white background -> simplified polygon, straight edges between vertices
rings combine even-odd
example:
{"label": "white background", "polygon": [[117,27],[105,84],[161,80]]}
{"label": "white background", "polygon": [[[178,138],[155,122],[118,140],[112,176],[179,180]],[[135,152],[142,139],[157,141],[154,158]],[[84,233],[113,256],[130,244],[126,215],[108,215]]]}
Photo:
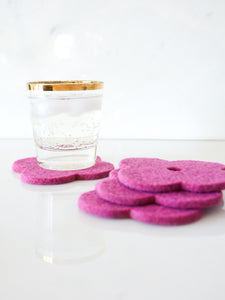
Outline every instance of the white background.
{"label": "white background", "polygon": [[0,137],[31,137],[31,127],[29,117],[29,103],[25,95],[25,82],[36,80],[65,80],[84,79],[103,80],[105,84],[105,92],[101,138],[168,138],[225,139],[225,120],[224,116],[225,106],[225,2],[221,0],[116,0],[112,1],[92,0],[66,0],[62,1],[50,0],[31,1],[27,0],[0,0]]}
{"label": "white background", "polygon": [[[1,191],[0,202],[0,235],[1,239],[0,258],[0,300],[148,300],[225,300],[225,294],[225,210],[218,207],[207,209],[203,218],[197,222],[183,226],[156,226],[132,220],[118,220],[99,218],[84,213],[78,209],[77,201],[81,193],[94,189],[96,180],[78,181],[60,185],[34,185],[21,182],[19,174],[13,174],[10,166],[13,161],[21,157],[29,157],[33,140],[26,140],[0,140]],[[198,159],[225,163],[225,141],[185,141],[101,140],[99,146],[100,156],[118,166],[120,159],[131,156],[148,157],[160,157],[171,160],[176,159]],[[88,252],[89,260],[85,259]]]}

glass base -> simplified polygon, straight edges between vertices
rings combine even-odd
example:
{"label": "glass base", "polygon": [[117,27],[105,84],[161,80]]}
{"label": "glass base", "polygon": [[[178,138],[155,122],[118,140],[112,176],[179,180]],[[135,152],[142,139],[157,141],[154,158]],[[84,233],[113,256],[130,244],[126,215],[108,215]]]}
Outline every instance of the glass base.
{"label": "glass base", "polygon": [[96,147],[92,147],[92,148],[80,150],[58,151],[52,151],[46,150],[39,148],[37,148],[37,156],[38,164],[43,168],[53,170],[75,170],[84,169],[90,167],[94,165],[96,160]]}

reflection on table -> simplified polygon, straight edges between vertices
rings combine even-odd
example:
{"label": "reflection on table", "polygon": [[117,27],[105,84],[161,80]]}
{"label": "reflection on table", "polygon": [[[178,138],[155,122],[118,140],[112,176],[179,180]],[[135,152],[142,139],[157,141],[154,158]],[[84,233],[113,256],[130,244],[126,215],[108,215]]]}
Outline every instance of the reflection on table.
{"label": "reflection on table", "polygon": [[75,200],[75,193],[62,193],[46,192],[44,193],[38,193],[37,202],[36,238],[36,255],[48,263],[55,264],[81,263],[88,260],[91,260],[102,254],[105,250],[105,243],[102,229],[93,229],[86,225],[79,217]]}

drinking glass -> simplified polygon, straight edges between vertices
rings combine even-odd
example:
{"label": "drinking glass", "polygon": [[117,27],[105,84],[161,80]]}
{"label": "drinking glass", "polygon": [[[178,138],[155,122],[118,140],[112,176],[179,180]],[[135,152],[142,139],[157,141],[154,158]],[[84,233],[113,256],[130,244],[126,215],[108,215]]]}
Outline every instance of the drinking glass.
{"label": "drinking glass", "polygon": [[90,167],[95,164],[101,117],[101,111],[104,83],[99,81],[92,81],[83,80],[79,81],[59,81],[31,82],[27,83],[27,90],[31,105],[31,117],[33,129],[33,136],[35,144],[37,160],[40,166],[47,169],[60,170],[76,170]]}

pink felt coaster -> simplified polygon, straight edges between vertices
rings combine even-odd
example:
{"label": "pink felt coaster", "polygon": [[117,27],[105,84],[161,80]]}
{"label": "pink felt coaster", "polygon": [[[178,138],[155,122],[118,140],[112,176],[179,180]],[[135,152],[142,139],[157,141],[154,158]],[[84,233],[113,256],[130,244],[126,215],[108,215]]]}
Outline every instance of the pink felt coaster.
{"label": "pink felt coaster", "polygon": [[142,191],[153,192],[168,192],[180,190],[195,192],[212,192],[219,191],[225,188],[225,166],[221,164],[199,161],[169,161],[157,159],[145,158],[132,158],[128,159],[125,159],[120,162],[120,170],[118,174],[118,178],[121,183],[130,188]]}
{"label": "pink felt coaster", "polygon": [[116,176],[116,171],[111,174],[112,172],[110,174],[110,178],[108,178],[97,183],[95,188],[96,192],[99,197],[112,203],[123,205],[133,206],[142,205],[153,203],[155,202],[155,198],[153,194],[152,193],[136,191],[137,190],[132,190],[121,184],[118,180]]}
{"label": "pink felt coaster", "polygon": [[48,170],[40,167],[37,162],[36,158],[27,158],[15,161],[12,167],[13,171],[21,173],[21,180],[31,184],[46,185],[61,184],[70,182],[76,180],[90,180],[103,178],[108,176],[109,172],[115,168],[111,163],[101,161],[100,157],[97,157],[95,165],[89,168],[80,170],[70,171],[62,171]]}
{"label": "pink felt coaster", "polygon": [[190,209],[186,210],[169,208],[157,205],[158,204],[152,204],[144,206],[135,207],[119,205],[113,204],[103,200],[97,196],[96,191],[91,191],[81,195],[79,198],[78,203],[79,208],[85,212],[96,216],[108,218],[131,218],[142,222],[161,225],[182,225],[186,224],[191,223],[200,219],[203,215],[203,210],[199,209]]}
{"label": "pink felt coaster", "polygon": [[123,205],[132,205],[130,206],[143,205],[152,203],[156,203],[164,206],[176,208],[205,208],[217,205],[222,202],[222,192],[204,193],[195,193],[182,191],[166,193],[160,193],[144,192],[130,189],[125,186],[118,181],[118,174],[119,170],[113,170],[110,174],[108,178],[101,181],[96,184],[96,192],[99,197],[112,203]]}
{"label": "pink felt coaster", "polygon": [[78,204],[79,208],[87,213],[102,217],[109,218],[129,218],[130,212],[130,207],[123,206],[112,204],[99,198],[95,192],[96,191],[90,191],[86,193],[85,193],[80,196],[78,200]]}

